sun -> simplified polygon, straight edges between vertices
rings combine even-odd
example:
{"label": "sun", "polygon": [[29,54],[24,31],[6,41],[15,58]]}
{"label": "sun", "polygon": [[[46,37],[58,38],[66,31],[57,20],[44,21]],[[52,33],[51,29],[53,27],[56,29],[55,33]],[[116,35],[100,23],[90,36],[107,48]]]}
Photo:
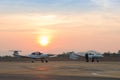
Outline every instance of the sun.
{"label": "sun", "polygon": [[47,36],[41,36],[39,40],[40,45],[45,46],[47,46],[49,43],[49,37]]}

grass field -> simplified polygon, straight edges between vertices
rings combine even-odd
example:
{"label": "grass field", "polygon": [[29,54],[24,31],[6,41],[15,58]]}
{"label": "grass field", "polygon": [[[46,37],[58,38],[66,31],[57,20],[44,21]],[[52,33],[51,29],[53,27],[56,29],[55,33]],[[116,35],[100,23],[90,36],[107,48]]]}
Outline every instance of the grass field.
{"label": "grass field", "polygon": [[[0,62],[0,74],[3,75],[30,75],[37,76],[42,75],[61,76],[71,76],[75,77],[79,76],[84,77],[99,77],[104,78],[102,77],[107,78],[117,78],[119,80],[120,78],[120,62],[107,62],[91,63],[90,61],[90,63],[75,61],[52,61],[48,63],[34,62],[36,63],[26,62]],[[0,80],[3,80],[5,79],[1,79],[1,78],[0,76]],[[14,79],[17,80],[19,79]],[[43,77],[45,76],[41,76]],[[10,80],[9,78],[8,80]]]}

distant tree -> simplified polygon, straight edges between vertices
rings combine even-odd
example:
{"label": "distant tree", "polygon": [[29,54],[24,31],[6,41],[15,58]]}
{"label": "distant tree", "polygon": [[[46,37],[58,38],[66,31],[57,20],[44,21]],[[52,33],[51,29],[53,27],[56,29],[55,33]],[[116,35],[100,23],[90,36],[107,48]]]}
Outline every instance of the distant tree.
{"label": "distant tree", "polygon": [[120,56],[120,51],[119,49],[118,53],[112,52],[114,53],[109,52],[105,52],[104,55],[105,56],[117,57]]}
{"label": "distant tree", "polygon": [[102,55],[106,56],[110,56],[111,53],[108,51],[109,52],[104,52],[104,54]]}
{"label": "distant tree", "polygon": [[70,51],[72,52],[63,52],[63,53],[58,55],[58,57],[67,57],[72,53],[74,53],[74,51]]}
{"label": "distant tree", "polygon": [[117,54],[120,54],[120,50],[119,49]]}
{"label": "distant tree", "polygon": [[63,53],[58,55],[58,57],[62,57],[66,55],[66,53],[64,51]]}

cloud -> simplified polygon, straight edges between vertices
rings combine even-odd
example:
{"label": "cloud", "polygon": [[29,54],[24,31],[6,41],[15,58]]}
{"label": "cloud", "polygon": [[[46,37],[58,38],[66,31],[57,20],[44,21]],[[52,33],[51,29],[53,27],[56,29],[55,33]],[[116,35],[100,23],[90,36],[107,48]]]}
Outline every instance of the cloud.
{"label": "cloud", "polygon": [[61,24],[66,22],[68,20],[64,20],[64,17],[54,14],[39,14],[35,13],[37,14],[11,14],[7,15],[9,14],[4,14],[0,15],[1,19],[0,17],[0,23],[1,29],[0,27],[0,32],[35,32],[42,29],[42,28],[46,28],[44,27],[57,24]]}
{"label": "cloud", "polygon": [[33,29],[0,29],[0,32],[35,32],[37,30]]}
{"label": "cloud", "polygon": [[103,8],[110,8],[111,6],[111,2],[113,1],[109,0],[89,0],[92,2],[96,5]]}

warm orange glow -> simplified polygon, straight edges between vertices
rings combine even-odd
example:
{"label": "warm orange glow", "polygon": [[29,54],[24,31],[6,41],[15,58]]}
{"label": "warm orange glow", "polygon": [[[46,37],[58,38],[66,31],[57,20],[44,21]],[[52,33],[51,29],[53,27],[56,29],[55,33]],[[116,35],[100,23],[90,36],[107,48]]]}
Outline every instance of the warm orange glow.
{"label": "warm orange glow", "polygon": [[41,36],[39,40],[40,45],[45,46],[47,46],[49,44],[49,40],[50,41],[48,36]]}

